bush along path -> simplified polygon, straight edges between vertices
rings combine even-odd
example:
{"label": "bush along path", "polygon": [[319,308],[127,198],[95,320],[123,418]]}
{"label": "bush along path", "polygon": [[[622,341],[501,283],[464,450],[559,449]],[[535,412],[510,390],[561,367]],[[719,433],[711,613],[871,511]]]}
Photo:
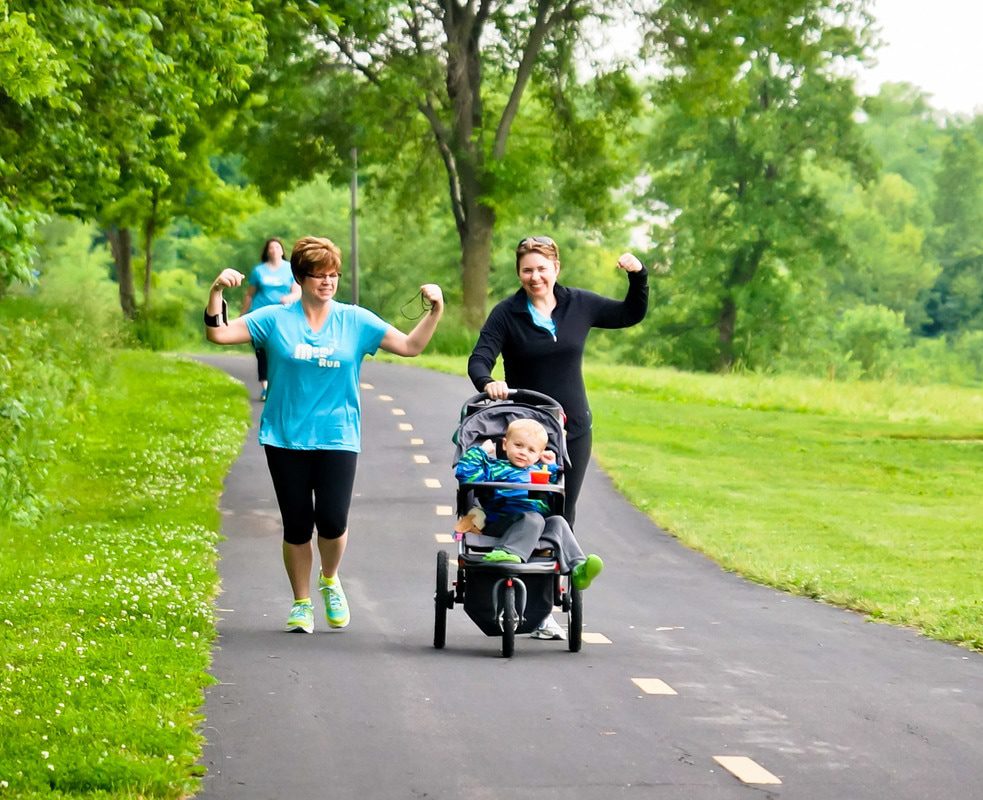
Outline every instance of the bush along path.
{"label": "bush along path", "polygon": [[250,412],[245,389],[220,372],[187,361],[141,352],[115,351],[106,379],[95,389],[84,415],[55,443],[45,488],[48,513],[31,527],[8,521],[0,530],[0,717],[0,797],[183,798],[199,787],[201,739],[197,727],[215,630],[212,601],[216,590],[217,500],[224,476],[241,448]]}

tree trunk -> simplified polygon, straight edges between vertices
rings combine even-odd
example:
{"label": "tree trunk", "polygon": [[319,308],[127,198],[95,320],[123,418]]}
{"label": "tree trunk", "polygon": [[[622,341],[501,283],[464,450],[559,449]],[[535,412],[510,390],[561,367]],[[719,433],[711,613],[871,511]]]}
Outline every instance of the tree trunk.
{"label": "tree trunk", "polygon": [[116,268],[121,308],[125,317],[131,320],[136,317],[136,305],[132,266],[132,236],[129,228],[118,228],[114,226],[105,231],[107,236]]}
{"label": "tree trunk", "polygon": [[717,368],[719,372],[726,372],[730,370],[734,361],[734,349],[733,342],[736,326],[737,307],[733,297],[728,296],[723,299],[717,322],[718,338],[718,347]]}
{"label": "tree trunk", "polygon": [[478,204],[469,216],[466,228],[461,238],[462,261],[463,316],[466,326],[475,329],[480,328],[485,319],[486,306],[491,260],[491,243],[495,220],[494,211],[486,206]]}

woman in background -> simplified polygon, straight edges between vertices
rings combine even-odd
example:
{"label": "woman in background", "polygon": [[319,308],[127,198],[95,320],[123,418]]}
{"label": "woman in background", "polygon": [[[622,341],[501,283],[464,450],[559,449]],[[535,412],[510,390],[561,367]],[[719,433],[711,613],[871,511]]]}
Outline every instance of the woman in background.
{"label": "woman in background", "polygon": [[[295,281],[288,262],[283,259],[284,249],[281,241],[275,237],[264,242],[260,262],[252,270],[249,277],[249,283],[242,306],[243,315],[254,309],[276,304],[289,305],[301,297],[301,285]],[[260,399],[265,402],[268,392],[268,363],[265,349],[258,346],[255,350],[257,359],[258,377],[261,387]]]}

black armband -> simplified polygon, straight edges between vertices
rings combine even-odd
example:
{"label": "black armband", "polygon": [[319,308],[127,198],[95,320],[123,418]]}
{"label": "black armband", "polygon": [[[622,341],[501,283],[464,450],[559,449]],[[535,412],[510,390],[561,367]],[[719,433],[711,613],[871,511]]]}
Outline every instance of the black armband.
{"label": "black armband", "polygon": [[220,316],[221,318],[221,323],[228,326],[228,307],[227,303],[223,298],[221,313],[220,315],[208,315],[207,306],[204,312],[204,324],[208,327],[216,328],[221,326],[220,323]]}

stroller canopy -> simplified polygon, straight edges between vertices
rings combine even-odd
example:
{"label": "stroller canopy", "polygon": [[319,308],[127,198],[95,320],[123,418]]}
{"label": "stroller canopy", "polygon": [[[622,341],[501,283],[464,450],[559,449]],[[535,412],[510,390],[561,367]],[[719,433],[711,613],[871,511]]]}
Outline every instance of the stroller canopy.
{"label": "stroller canopy", "polygon": [[562,420],[563,414],[562,407],[553,399],[545,395],[524,390],[515,390],[507,401],[492,401],[482,393],[468,400],[462,408],[462,420],[453,438],[456,445],[452,466],[456,466],[464,451],[489,439],[498,440],[504,436],[509,425],[513,420],[523,418],[534,419],[543,425],[548,435],[548,448],[557,454],[557,464],[569,466]]}

